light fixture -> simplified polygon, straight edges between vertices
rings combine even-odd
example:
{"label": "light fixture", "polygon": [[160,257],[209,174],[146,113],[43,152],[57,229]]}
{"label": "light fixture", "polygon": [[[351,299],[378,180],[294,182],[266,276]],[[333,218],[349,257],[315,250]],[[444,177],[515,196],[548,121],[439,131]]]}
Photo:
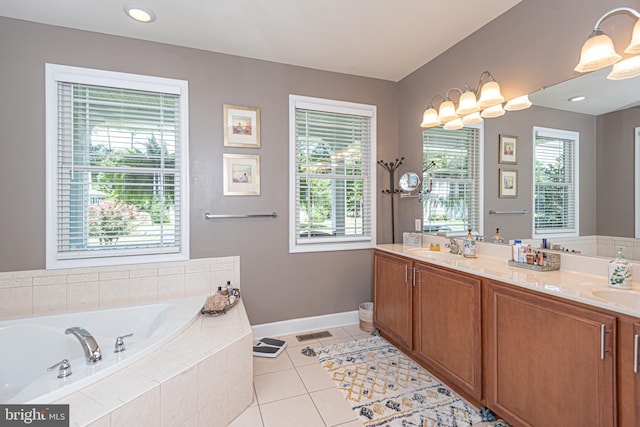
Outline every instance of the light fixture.
{"label": "light fixture", "polygon": [[614,80],[619,80],[636,77],[640,75],[640,55],[636,55],[621,61],[613,65],[612,70],[607,77],[607,79]]}
{"label": "light fixture", "polygon": [[[496,82],[490,72],[485,71],[481,76],[478,88],[480,92],[480,98],[478,101],[478,105],[482,108],[484,108],[504,102],[504,97],[502,96],[499,84]],[[487,75],[486,76],[487,80],[483,82],[483,76]]]}
{"label": "light fixture", "polygon": [[433,103],[435,99],[439,97],[445,99],[440,95],[434,96],[429,104],[428,108],[424,111],[423,116],[423,120],[420,126],[424,128],[428,128],[437,126],[442,123],[438,115],[438,111],[433,107]]}
{"label": "light fixture", "polygon": [[[617,63],[623,58],[615,50],[613,42],[609,36],[600,29],[600,26],[604,20],[613,15],[620,13],[627,13],[639,19],[634,26],[631,42],[624,52],[630,54],[636,54],[640,53],[640,13],[634,9],[627,7],[620,7],[611,10],[603,15],[596,23],[592,33],[582,46],[579,63],[574,70],[583,73],[597,70]],[[634,77],[640,74],[640,60],[632,61],[624,60],[625,64],[615,68],[607,78],[615,80]]]}
{"label": "light fixture", "polygon": [[497,104],[483,110],[480,115],[484,118],[494,118],[499,117],[505,114],[505,110],[503,109],[502,104]]}
{"label": "light fixture", "polygon": [[145,23],[150,23],[155,21],[156,19],[155,13],[150,9],[144,6],[137,5],[133,4],[128,4],[124,6],[125,14],[132,19],[138,22]]}
{"label": "light fixture", "polygon": [[524,95],[510,100],[505,104],[504,109],[508,111],[516,111],[528,108],[532,105],[531,101],[529,99],[528,95]]}
{"label": "light fixture", "polygon": [[466,125],[476,124],[480,123],[484,120],[483,119],[480,114],[480,112],[475,112],[462,117],[462,123]]}
{"label": "light fixture", "polygon": [[440,105],[439,110],[439,120],[443,123],[449,122],[458,118],[458,114],[456,113],[456,109],[454,103],[449,99],[449,93],[453,90],[457,90],[461,92],[459,89],[454,88],[449,90],[445,95],[444,100]]}
{"label": "light fixture", "polygon": [[586,96],[582,95],[578,95],[568,98],[567,100],[571,102],[577,102],[584,101],[586,98]]}
{"label": "light fixture", "polygon": [[460,116],[465,116],[479,111],[480,107],[477,102],[475,93],[470,89],[467,82],[464,92],[461,95],[459,99],[459,104],[456,113]]}
{"label": "light fixture", "polygon": [[456,118],[446,123],[443,127],[444,129],[449,130],[455,130],[460,129],[464,126],[461,118]]}

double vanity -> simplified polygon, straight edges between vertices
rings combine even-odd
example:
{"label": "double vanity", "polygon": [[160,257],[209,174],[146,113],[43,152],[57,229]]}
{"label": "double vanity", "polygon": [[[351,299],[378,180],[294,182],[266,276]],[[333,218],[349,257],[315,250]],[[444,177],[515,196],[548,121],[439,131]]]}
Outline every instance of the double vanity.
{"label": "double vanity", "polygon": [[442,252],[430,251],[428,247],[415,247],[398,244],[378,245],[374,253],[374,323],[384,337],[474,404],[487,407],[515,426],[640,426],[640,375],[638,371],[638,342],[640,335],[640,290],[625,291],[608,288],[606,274],[606,259],[562,255],[562,269],[557,271],[539,272],[509,266],[510,246],[479,244],[477,259],[445,252],[443,239]]}

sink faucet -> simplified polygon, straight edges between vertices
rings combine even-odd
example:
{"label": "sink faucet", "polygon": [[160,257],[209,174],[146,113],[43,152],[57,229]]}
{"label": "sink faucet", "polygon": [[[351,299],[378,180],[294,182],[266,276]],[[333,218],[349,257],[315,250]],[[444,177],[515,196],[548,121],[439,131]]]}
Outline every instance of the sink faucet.
{"label": "sink faucet", "polygon": [[449,246],[450,253],[457,254],[462,254],[462,252],[456,240],[452,238],[450,238],[450,242],[448,246]]}
{"label": "sink faucet", "polygon": [[81,345],[85,354],[86,359],[88,364],[95,364],[102,360],[102,357],[100,349],[97,343],[91,334],[85,329],[81,327],[72,327],[65,330],[65,334],[71,334],[77,338]]}

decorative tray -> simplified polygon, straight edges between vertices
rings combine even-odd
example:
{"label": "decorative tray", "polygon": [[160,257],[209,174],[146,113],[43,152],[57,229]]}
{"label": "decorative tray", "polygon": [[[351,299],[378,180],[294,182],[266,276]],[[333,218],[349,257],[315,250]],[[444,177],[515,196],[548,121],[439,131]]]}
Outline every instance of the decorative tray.
{"label": "decorative tray", "polygon": [[226,312],[234,307],[239,302],[240,298],[240,290],[237,288],[233,288],[232,295],[234,299],[232,303],[228,297],[227,299],[227,305],[223,309],[217,310],[205,310],[204,305],[200,312],[202,315],[211,316],[217,316],[228,313]]}

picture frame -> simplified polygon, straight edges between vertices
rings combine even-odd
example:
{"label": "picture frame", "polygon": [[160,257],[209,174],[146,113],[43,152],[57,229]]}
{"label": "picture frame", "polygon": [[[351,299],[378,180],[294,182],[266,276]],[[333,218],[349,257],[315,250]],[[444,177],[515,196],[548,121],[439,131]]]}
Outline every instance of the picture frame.
{"label": "picture frame", "polygon": [[223,154],[223,195],[228,196],[253,196],[260,195],[260,155]]}
{"label": "picture frame", "polygon": [[518,137],[510,135],[505,135],[499,134],[499,157],[498,162],[502,164],[517,164],[517,147]]}
{"label": "picture frame", "polygon": [[251,148],[260,148],[261,144],[260,135],[260,108],[227,104],[223,104],[224,138],[224,146],[232,147]]}
{"label": "picture frame", "polygon": [[518,170],[499,169],[499,198],[517,198],[518,178]]}

